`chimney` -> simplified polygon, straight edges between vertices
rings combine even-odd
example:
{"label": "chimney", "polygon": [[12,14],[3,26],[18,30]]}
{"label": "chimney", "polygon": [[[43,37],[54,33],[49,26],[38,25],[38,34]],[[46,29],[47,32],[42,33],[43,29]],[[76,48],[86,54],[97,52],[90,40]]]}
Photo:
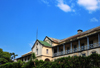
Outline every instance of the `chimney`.
{"label": "chimney", "polygon": [[77,33],[79,34],[84,31],[80,29],[76,31],[78,32]]}

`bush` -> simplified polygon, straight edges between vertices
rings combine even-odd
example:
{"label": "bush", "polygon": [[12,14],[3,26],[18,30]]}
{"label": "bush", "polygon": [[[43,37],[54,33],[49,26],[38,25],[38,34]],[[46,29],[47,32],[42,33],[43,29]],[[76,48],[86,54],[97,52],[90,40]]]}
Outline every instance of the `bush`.
{"label": "bush", "polygon": [[23,68],[33,68],[34,66],[34,62],[32,61],[28,61],[30,62],[26,62],[22,67]]}
{"label": "bush", "polygon": [[34,61],[30,60],[29,62],[23,63],[23,62],[19,60],[18,62],[8,63],[1,65],[0,64],[0,68],[100,68],[100,55],[98,54],[92,54],[92,55],[85,57],[80,56],[72,57],[68,56],[70,57],[65,57],[59,58],[52,62],[48,62],[41,60],[36,60]]}
{"label": "bush", "polygon": [[15,62],[11,63],[6,63],[2,65],[0,65],[0,68],[21,68],[21,65],[19,63]]}

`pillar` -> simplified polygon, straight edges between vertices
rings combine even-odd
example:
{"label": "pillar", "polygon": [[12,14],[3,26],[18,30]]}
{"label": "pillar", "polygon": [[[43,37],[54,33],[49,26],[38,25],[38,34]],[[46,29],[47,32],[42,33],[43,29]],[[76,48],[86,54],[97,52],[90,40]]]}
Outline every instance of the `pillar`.
{"label": "pillar", "polygon": [[89,56],[89,50],[88,52],[89,46],[89,37],[87,37],[87,56]]}
{"label": "pillar", "polygon": [[65,45],[63,43],[63,54],[65,54]]}
{"label": "pillar", "polygon": [[78,40],[78,46],[80,52],[80,40]]}
{"label": "pillar", "polygon": [[98,43],[100,47],[100,34],[98,32]]}
{"label": "pillar", "polygon": [[59,55],[59,46],[57,46],[57,55]]}
{"label": "pillar", "polygon": [[54,48],[52,48],[52,54],[54,57]]}
{"label": "pillar", "polygon": [[70,44],[70,51],[72,54],[72,41]]}
{"label": "pillar", "polygon": [[87,49],[89,49],[89,37],[87,37]]}

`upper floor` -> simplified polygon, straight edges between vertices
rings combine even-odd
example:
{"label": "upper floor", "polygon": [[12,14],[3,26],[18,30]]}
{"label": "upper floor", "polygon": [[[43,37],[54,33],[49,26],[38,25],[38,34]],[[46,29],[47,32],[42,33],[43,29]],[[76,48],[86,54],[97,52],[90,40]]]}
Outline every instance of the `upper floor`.
{"label": "upper floor", "polygon": [[44,40],[43,41],[37,40],[36,41],[32,48],[32,53],[33,51],[36,55],[37,56],[44,56],[42,55],[48,56],[52,56],[53,57],[66,54],[69,54],[82,51],[94,48],[99,47],[100,43],[99,45],[100,41],[100,26],[86,31],[84,32],[81,30],[76,31],[79,32],[75,35],[61,40],[49,37],[46,36]]}

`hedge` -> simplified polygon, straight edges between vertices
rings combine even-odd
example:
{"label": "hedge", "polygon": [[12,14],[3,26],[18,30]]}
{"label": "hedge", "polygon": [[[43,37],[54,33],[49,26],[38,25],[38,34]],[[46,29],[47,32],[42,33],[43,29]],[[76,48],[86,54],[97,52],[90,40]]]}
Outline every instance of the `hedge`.
{"label": "hedge", "polygon": [[86,57],[78,56],[72,57],[68,56],[70,57],[65,57],[59,58],[54,61],[48,62],[41,60],[30,61],[26,63],[22,63],[21,61],[19,62],[8,63],[1,65],[0,64],[0,68],[100,68],[100,55],[98,54],[93,54],[91,55]]}

